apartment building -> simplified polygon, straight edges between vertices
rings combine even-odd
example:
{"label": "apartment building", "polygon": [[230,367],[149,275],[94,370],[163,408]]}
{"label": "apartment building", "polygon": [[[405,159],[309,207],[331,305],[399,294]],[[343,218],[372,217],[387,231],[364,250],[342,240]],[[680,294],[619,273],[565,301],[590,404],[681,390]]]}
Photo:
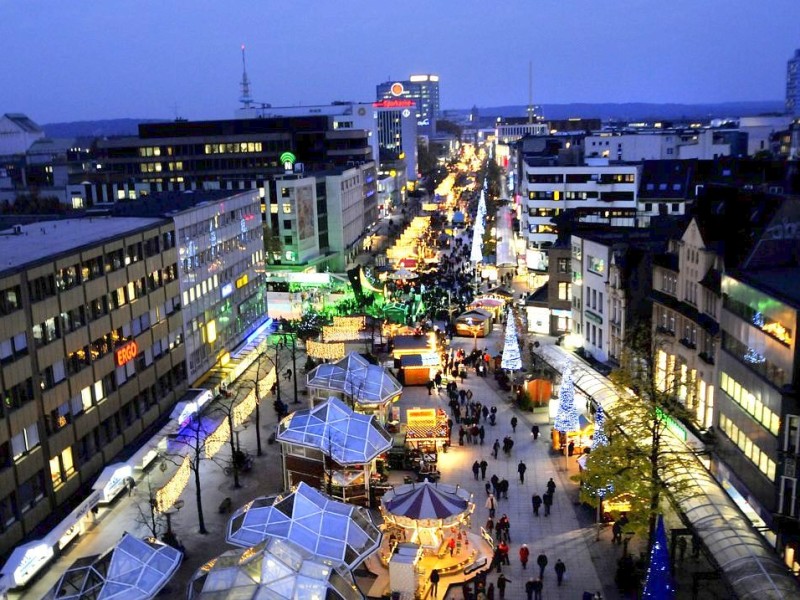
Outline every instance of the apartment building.
{"label": "apartment building", "polygon": [[[17,226],[0,234],[0,382],[3,396],[0,411],[0,553],[5,554],[24,539],[55,523],[74,507],[74,499],[125,447],[134,443],[151,425],[167,416],[187,385],[178,249],[174,224],[165,218],[140,218],[94,217]],[[52,544],[62,547],[78,532],[67,532]]]}

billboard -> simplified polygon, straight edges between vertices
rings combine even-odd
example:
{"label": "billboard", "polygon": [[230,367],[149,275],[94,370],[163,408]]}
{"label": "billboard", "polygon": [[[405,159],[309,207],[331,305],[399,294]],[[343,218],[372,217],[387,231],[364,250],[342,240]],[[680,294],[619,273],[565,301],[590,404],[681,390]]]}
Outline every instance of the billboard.
{"label": "billboard", "polygon": [[296,205],[298,229],[298,237],[300,241],[310,238],[315,237],[315,214],[314,199],[311,186],[300,186],[296,188]]}

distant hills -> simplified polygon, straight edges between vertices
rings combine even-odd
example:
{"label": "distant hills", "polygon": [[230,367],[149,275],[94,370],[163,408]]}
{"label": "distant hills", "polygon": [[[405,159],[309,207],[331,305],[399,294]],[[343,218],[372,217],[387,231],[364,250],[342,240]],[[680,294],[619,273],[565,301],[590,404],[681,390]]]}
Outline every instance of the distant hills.
{"label": "distant hills", "polygon": [[[733,102],[698,104],[658,103],[591,103],[545,104],[540,105],[545,119],[566,119],[575,117],[590,118],[598,118],[602,120],[685,120],[749,116],[771,113],[783,113],[785,109],[784,101],[751,101],[749,102]],[[527,115],[525,105],[511,105],[505,106],[478,108],[480,118],[501,116],[510,117],[523,117]],[[457,109],[456,114],[468,114],[471,109]]]}
{"label": "distant hills", "polygon": [[[547,104],[541,105],[545,119],[565,119],[574,117],[597,118],[604,120],[698,120],[703,119],[748,116],[770,113],[783,113],[785,104],[781,101],[752,101],[699,104],[655,103],[589,103]],[[145,119],[124,118],[104,120],[55,123],[47,124],[42,126],[47,136],[53,138],[94,137],[106,137],[130,135],[138,135],[138,123],[164,122],[164,119]],[[481,119],[500,116],[509,117],[524,117],[526,113],[526,105],[510,105],[493,107],[479,107],[478,111]],[[450,115],[468,115],[471,109],[456,109],[445,111]]]}

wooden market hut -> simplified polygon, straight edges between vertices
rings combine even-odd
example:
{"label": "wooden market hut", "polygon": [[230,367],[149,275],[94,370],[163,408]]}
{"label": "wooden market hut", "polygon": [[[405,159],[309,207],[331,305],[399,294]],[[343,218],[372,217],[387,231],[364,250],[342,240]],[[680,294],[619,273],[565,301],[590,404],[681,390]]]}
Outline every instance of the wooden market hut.
{"label": "wooden market hut", "polygon": [[489,335],[492,329],[493,320],[490,312],[479,308],[474,308],[458,316],[455,321],[456,334],[460,336],[471,337],[485,337]]}

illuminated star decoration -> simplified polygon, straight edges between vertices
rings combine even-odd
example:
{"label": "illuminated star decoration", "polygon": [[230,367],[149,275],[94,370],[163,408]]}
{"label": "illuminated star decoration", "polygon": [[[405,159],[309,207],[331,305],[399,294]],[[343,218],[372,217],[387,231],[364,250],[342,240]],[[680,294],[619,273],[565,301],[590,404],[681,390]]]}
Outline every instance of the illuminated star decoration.
{"label": "illuminated star decoration", "polygon": [[651,550],[649,567],[647,573],[644,592],[642,596],[643,600],[672,600],[675,596],[675,588],[671,573],[666,534],[662,515],[659,514],[654,543]]}

